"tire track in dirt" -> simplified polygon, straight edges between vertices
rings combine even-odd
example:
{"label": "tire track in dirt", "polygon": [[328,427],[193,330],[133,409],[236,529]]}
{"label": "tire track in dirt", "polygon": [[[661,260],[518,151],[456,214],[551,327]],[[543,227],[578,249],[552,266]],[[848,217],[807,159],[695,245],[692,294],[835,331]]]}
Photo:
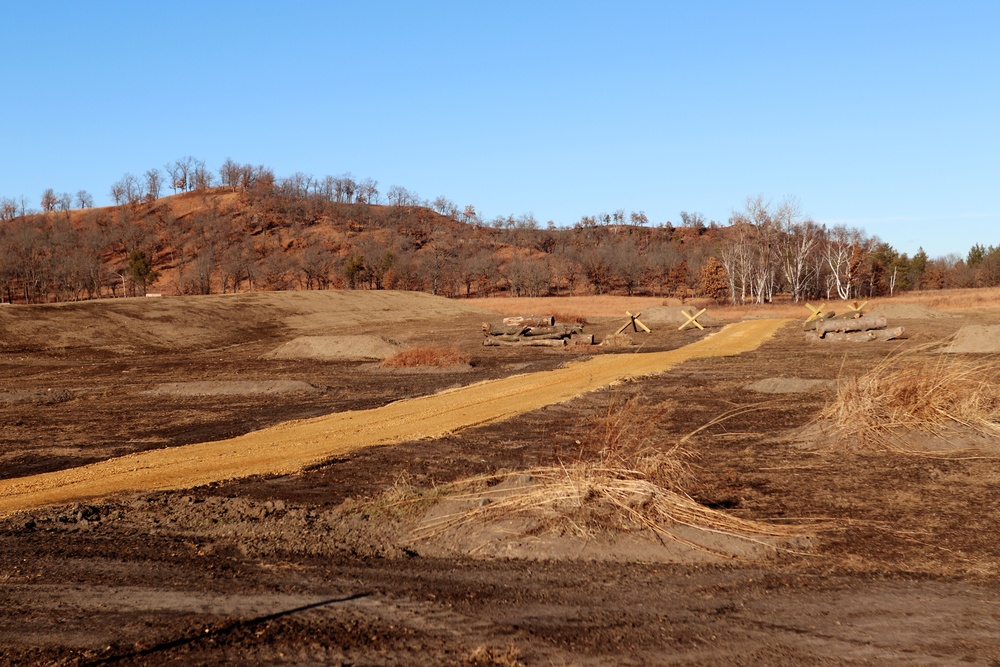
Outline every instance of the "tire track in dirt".
{"label": "tire track in dirt", "polygon": [[666,352],[602,355],[553,370],[487,381],[418,398],[403,400],[375,409],[337,413],[312,419],[295,421],[225,440],[136,453],[72,469],[0,481],[0,516],[48,505],[77,502],[125,492],[181,489],[229,479],[266,474],[290,474],[343,453],[370,446],[441,437],[455,431],[507,419],[545,406],[565,402],[580,395],[628,379],[662,372],[686,360],[739,354],[755,349],[789,321],[769,319],[738,322],[687,346]]}

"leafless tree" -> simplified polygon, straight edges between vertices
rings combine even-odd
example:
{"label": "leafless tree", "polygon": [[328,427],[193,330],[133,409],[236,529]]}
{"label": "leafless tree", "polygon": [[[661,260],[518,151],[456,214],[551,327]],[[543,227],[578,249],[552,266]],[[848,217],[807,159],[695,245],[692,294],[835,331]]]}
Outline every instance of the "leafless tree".
{"label": "leafless tree", "polygon": [[87,190],[79,190],[76,195],[76,199],[77,207],[81,209],[93,208],[93,197]]}
{"label": "leafless tree", "polygon": [[189,190],[192,186],[191,179],[196,161],[192,156],[186,156],[167,164],[164,168],[170,179],[170,186],[175,193],[179,191],[183,192]]}
{"label": "leafless tree", "polygon": [[787,198],[778,208],[774,215],[774,219],[780,232],[779,241],[782,272],[787,286],[795,302],[799,302],[811,281],[816,266],[813,257],[819,247],[823,237],[823,229],[810,220],[804,219],[799,202],[793,198]]}
{"label": "leafless tree", "polygon": [[111,185],[110,194],[117,206],[125,203],[132,204],[139,202],[143,198],[142,185],[137,177],[130,173],[126,173],[120,180]]}
{"label": "leafless tree", "polygon": [[734,216],[730,221],[730,226],[726,228],[724,238],[720,245],[720,259],[725,269],[729,287],[731,302],[735,305],[745,303],[752,293],[752,284],[751,269],[753,258],[753,233],[750,223],[741,217]]}
{"label": "leafless tree", "polygon": [[223,186],[235,191],[240,187],[240,178],[242,166],[235,162],[231,158],[227,157],[219,169],[220,182]]}
{"label": "leafless tree", "polygon": [[390,204],[397,207],[412,206],[418,205],[420,200],[419,195],[410,191],[403,187],[398,185],[393,185],[387,193],[387,197]]}
{"label": "leafless tree", "polygon": [[477,214],[475,206],[469,204],[464,207],[462,214],[462,221],[468,224],[480,224],[480,220]]}
{"label": "leafless tree", "polygon": [[204,161],[196,160],[193,163],[193,168],[191,172],[191,176],[190,187],[195,190],[204,190],[212,187],[214,180],[214,175],[206,166]]}
{"label": "leafless tree", "polygon": [[680,212],[681,226],[698,229],[703,229],[705,226],[705,218],[703,214],[697,212],[689,213],[685,211]]}
{"label": "leafless tree", "polygon": [[380,195],[378,187],[378,182],[370,178],[367,178],[358,185],[357,203],[361,203],[374,205],[378,204]]}
{"label": "leafless tree", "polygon": [[52,188],[47,188],[42,194],[40,203],[43,211],[48,212],[54,211],[57,207],[58,203],[58,197]]}
{"label": "leafless tree", "polygon": [[838,296],[845,300],[854,296],[861,270],[872,250],[872,239],[866,237],[862,231],[842,225],[838,225],[829,230],[824,256],[830,272],[829,278],[831,287],[836,289]]}
{"label": "leafless tree", "polygon": [[157,168],[151,168],[144,173],[145,180],[146,198],[152,201],[160,198],[161,194],[162,180],[162,174]]}
{"label": "leafless tree", "polygon": [[458,213],[456,205],[446,197],[442,195],[435,198],[432,203],[432,209],[442,215],[447,215],[456,219]]}
{"label": "leafless tree", "polygon": [[633,295],[636,289],[640,284],[648,266],[646,259],[635,240],[630,238],[625,238],[620,241],[608,246],[604,253],[610,272],[619,287],[624,288],[629,296]]}
{"label": "leafless tree", "polygon": [[648,218],[646,214],[642,211],[636,212],[634,211],[630,213],[630,221],[632,225],[637,226],[643,226],[648,224]]}
{"label": "leafless tree", "polygon": [[15,199],[4,197],[0,199],[0,221],[4,221],[11,220],[17,217],[18,209],[18,203]]}
{"label": "leafless tree", "polygon": [[331,281],[331,277],[335,270],[336,264],[336,257],[328,248],[316,243],[311,243],[299,257],[299,266],[303,279],[303,286],[307,289],[327,289]]}

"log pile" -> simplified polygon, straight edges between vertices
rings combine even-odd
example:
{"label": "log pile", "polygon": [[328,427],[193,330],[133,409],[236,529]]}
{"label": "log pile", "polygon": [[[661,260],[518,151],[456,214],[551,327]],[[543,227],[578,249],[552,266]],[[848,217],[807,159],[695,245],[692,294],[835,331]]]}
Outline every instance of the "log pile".
{"label": "log pile", "polygon": [[568,344],[581,345],[594,345],[594,335],[584,335],[582,325],[557,324],[554,317],[523,316],[503,318],[502,324],[483,323],[482,327],[485,335],[484,346],[535,346],[562,347]]}
{"label": "log pile", "polygon": [[823,313],[822,318],[806,323],[803,328],[807,331],[807,338],[811,340],[820,340],[840,342],[853,342],[882,341],[891,340],[904,337],[905,327],[888,328],[886,317],[865,315],[859,310],[851,310],[839,316],[832,312]]}

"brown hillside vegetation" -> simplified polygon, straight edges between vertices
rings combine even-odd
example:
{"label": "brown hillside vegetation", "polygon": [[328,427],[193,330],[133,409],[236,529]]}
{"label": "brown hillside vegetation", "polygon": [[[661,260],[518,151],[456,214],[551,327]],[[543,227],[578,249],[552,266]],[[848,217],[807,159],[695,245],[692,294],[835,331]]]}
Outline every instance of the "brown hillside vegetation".
{"label": "brown hillside vegetation", "polygon": [[[167,166],[169,181],[156,169],[146,173],[144,182],[129,173],[111,188],[116,207],[70,209],[72,196],[46,191],[40,213],[27,208],[25,201],[0,197],[0,302],[37,303],[144,294],[150,291],[168,295],[342,288],[419,290],[446,296],[549,296],[618,294],[669,299],[687,304],[767,305],[783,299],[869,299],[916,291],[1000,286],[1000,247],[975,245],[965,257],[932,258],[922,249],[911,257],[857,228],[819,225],[807,217],[794,197],[775,204],[761,196],[751,197],[724,224],[682,211],[680,227],[668,221],[652,223],[642,211],[599,213],[559,227],[551,220],[543,229],[531,214],[481,219],[471,204],[461,210],[443,195],[430,202],[397,185],[382,194],[374,180],[355,181],[349,174],[319,179],[301,172],[278,179],[269,168],[225,161],[217,176],[189,155]],[[77,205],[91,207],[93,198],[81,190]],[[180,193],[161,197],[165,183]]]}

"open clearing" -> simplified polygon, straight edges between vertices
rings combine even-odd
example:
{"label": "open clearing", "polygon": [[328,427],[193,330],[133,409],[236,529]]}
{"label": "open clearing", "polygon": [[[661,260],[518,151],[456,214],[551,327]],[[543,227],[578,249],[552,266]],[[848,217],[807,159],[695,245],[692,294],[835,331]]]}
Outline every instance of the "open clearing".
{"label": "open clearing", "polygon": [[[500,317],[474,303],[396,292],[314,292],[112,301],[0,309],[0,662],[11,664],[954,664],[996,664],[1000,659],[1000,545],[995,538],[1000,514],[997,448],[970,435],[953,457],[837,447],[815,417],[834,398],[837,382],[906,349],[926,356],[992,358],[1000,310],[948,311],[874,303],[911,334],[905,342],[808,346],[797,324],[767,319],[734,320],[723,311],[705,332],[660,324],[625,348],[483,348],[480,324]],[[523,472],[557,468],[600,439],[610,416],[625,409],[651,444],[668,449],[682,438],[691,462],[681,490],[716,520],[734,526],[773,526],[773,534],[734,544],[725,530],[709,544],[698,527],[679,526],[673,540],[651,531],[614,531],[603,514],[579,529],[548,530],[534,519],[493,517],[418,539],[420,529],[456,512],[480,512],[539,482]],[[598,341],[624,323],[624,310],[658,312],[656,302],[621,299],[596,303],[505,299],[499,312],[582,316]],[[395,348],[438,345],[457,348],[472,361],[470,367],[418,372],[377,367],[379,340]],[[477,475],[496,481],[417,513],[405,509]]]}

